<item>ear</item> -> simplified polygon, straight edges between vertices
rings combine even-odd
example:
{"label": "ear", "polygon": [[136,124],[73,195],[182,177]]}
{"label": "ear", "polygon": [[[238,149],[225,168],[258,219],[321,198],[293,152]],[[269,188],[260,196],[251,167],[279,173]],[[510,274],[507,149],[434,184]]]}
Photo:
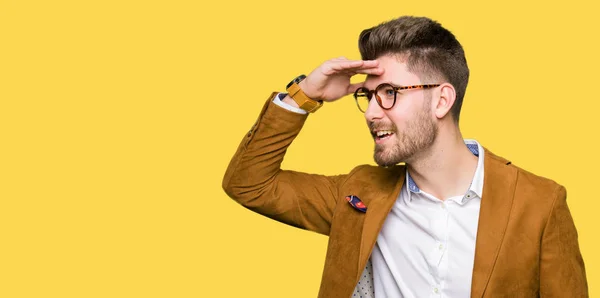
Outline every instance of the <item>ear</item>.
{"label": "ear", "polygon": [[439,91],[437,101],[435,101],[434,111],[435,115],[438,119],[441,119],[448,115],[455,101],[456,97],[456,93],[454,88],[451,84],[447,83],[443,83],[438,87]]}

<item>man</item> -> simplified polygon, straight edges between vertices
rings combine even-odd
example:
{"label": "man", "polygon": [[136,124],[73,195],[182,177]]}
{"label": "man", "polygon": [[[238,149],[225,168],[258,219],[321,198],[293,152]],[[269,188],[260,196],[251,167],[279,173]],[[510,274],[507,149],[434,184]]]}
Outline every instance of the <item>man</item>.
{"label": "man", "polygon": [[[282,222],[330,236],[319,297],[588,297],[584,264],[579,250],[576,230],[566,202],[566,189],[559,184],[521,169],[483,147],[476,140],[463,140],[458,123],[469,74],[462,47],[452,33],[428,18],[401,17],[361,32],[358,46],[363,60],[354,61],[341,57],[325,62],[307,76],[300,76],[287,86],[288,93],[273,93],[265,104],[257,122],[242,141],[225,174],[223,186],[227,194],[247,208]],[[324,102],[333,101],[352,93],[359,108],[363,112],[375,143],[374,159],[379,166],[360,165],[346,175],[326,176],[281,170],[280,166],[287,148],[299,132],[309,112],[316,112]],[[350,78],[356,74],[367,74],[365,82],[350,84]]]}

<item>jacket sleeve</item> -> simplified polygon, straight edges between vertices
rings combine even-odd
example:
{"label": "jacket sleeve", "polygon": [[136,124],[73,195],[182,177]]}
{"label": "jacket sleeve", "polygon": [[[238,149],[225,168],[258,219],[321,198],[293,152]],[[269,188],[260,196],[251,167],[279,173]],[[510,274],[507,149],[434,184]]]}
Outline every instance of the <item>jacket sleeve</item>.
{"label": "jacket sleeve", "polygon": [[266,102],[256,123],[242,140],[225,173],[222,185],[226,193],[233,199],[245,207],[251,210],[276,220],[290,225],[328,235],[338,194],[338,189],[345,179],[346,175],[330,176],[302,173],[294,171],[282,170],[280,167],[287,149],[300,131],[308,116],[289,111],[273,103],[272,99],[278,93],[273,93]]}
{"label": "jacket sleeve", "polygon": [[566,201],[566,189],[562,186],[558,186],[552,209],[544,230],[542,238],[540,272],[540,297],[544,298],[553,297],[589,297],[588,288],[584,264],[578,243],[578,237],[576,229]]}

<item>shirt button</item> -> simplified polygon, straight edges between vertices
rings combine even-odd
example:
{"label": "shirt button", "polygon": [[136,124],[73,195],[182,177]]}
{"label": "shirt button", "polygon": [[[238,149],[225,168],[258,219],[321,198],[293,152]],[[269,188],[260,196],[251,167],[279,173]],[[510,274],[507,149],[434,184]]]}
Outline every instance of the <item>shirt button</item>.
{"label": "shirt button", "polygon": [[446,206],[443,202],[441,206],[442,209],[446,209]]}
{"label": "shirt button", "polygon": [[433,292],[437,294],[439,291],[439,290],[437,287],[433,289]]}
{"label": "shirt button", "polygon": [[441,250],[443,249],[443,244],[439,244],[438,249]]}

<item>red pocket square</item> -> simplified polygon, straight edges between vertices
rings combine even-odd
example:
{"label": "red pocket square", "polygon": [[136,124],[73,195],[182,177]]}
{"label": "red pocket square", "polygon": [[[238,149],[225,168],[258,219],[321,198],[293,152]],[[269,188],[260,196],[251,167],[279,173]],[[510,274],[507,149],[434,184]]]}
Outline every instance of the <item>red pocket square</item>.
{"label": "red pocket square", "polygon": [[353,195],[348,195],[350,196],[346,196],[346,199],[353,208],[362,212],[366,212],[367,211],[367,207],[366,206],[358,197]]}

